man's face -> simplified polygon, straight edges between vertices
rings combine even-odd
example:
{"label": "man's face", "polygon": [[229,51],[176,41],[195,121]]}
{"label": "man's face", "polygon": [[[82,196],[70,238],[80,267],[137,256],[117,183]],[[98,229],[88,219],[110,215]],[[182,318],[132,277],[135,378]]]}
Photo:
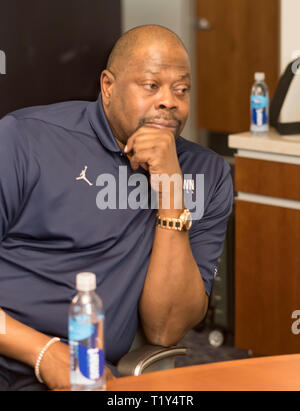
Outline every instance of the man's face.
{"label": "man's face", "polygon": [[111,89],[111,94],[108,105],[104,104],[105,109],[108,119],[116,137],[124,144],[133,133],[142,126],[171,130],[175,137],[179,136],[185,125],[189,111],[191,80],[189,60],[185,51],[181,46],[169,47],[155,44],[140,48],[135,53],[129,64],[120,73],[116,74]]}

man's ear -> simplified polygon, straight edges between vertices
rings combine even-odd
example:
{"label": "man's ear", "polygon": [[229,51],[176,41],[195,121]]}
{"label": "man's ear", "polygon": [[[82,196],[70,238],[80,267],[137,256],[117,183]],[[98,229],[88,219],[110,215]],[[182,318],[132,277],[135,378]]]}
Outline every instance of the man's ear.
{"label": "man's ear", "polygon": [[101,89],[102,93],[102,100],[103,102],[107,107],[110,103],[110,101],[115,81],[115,79],[114,75],[110,71],[106,69],[101,73],[100,82]]}

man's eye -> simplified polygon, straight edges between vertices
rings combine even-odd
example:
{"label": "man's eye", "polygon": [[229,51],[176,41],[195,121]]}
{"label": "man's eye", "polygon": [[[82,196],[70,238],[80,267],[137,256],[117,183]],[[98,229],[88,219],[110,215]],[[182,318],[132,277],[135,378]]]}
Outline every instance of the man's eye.
{"label": "man's eye", "polygon": [[178,88],[177,90],[176,88],[176,93],[180,94],[181,95],[187,94],[189,92],[189,88]]}
{"label": "man's eye", "polygon": [[154,83],[148,83],[144,85],[147,89],[152,90],[158,89],[157,88],[158,86]]}

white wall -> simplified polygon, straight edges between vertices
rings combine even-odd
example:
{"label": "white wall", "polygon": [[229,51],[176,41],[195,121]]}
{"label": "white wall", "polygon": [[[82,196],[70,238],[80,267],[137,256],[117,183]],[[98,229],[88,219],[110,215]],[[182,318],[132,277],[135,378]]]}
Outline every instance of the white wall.
{"label": "white wall", "polygon": [[[293,52],[299,50],[299,58],[300,56],[300,0],[281,0],[281,60],[280,64],[281,68],[281,72],[283,72],[288,64],[288,63],[292,61],[292,56]],[[285,122],[300,121],[300,74],[298,74],[293,81],[284,106],[282,112],[281,121]]]}
{"label": "white wall", "polygon": [[[175,32],[181,39],[185,45],[190,55],[193,71],[193,90],[195,90],[195,83],[196,79],[195,72],[195,30],[194,32],[195,7],[194,0],[122,0],[122,28],[124,32],[136,26],[147,24],[157,24],[165,26]],[[195,118],[195,92],[192,92],[191,99],[191,109],[189,119],[183,132],[183,136],[188,139],[193,140],[197,140],[197,128]]]}

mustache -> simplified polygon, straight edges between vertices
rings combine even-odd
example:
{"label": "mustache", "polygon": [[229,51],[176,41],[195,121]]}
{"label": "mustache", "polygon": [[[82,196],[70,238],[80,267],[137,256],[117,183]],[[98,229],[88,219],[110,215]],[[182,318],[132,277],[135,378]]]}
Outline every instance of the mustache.
{"label": "mustache", "polygon": [[149,123],[151,123],[157,121],[163,121],[175,123],[177,124],[176,127],[177,132],[180,129],[182,122],[178,119],[173,116],[169,117],[161,116],[156,116],[154,117],[150,117],[144,118],[139,121],[137,129],[138,129]]}

